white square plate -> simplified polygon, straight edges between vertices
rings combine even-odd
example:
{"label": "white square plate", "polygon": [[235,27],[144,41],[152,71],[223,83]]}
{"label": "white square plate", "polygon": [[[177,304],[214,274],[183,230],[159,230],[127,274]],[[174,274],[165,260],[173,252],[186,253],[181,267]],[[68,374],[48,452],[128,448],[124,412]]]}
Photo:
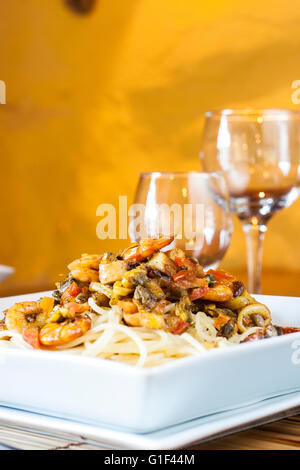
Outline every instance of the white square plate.
{"label": "white square plate", "polygon": [[[57,417],[76,420],[92,425],[104,425],[136,433],[147,433],[213,414],[235,409],[259,402],[268,398],[294,392],[300,390],[300,333],[293,334],[229,348],[213,350],[204,355],[185,358],[157,367],[148,369],[116,363],[108,360],[75,356],[64,353],[41,351],[27,351],[10,348],[0,348],[0,404],[7,407],[12,407]],[[300,299],[288,297],[256,296],[270,307],[275,324],[300,326]],[[12,303],[30,298],[35,299],[44,294],[38,294],[0,299],[0,310],[9,307]]]}
{"label": "white square plate", "polygon": [[[239,409],[211,415],[150,433],[143,434],[133,433],[115,429],[102,425],[92,425],[23,411],[10,408],[0,407],[0,425],[30,432],[27,438],[33,449],[35,442],[35,433],[37,443],[39,444],[39,434],[48,435],[52,443],[51,436],[59,437],[71,441],[93,444],[102,448],[146,450],[163,450],[185,448],[227,435],[280,419],[285,417],[294,415],[300,412],[300,392],[273,398]],[[10,432],[10,443],[12,443],[12,436]]]}

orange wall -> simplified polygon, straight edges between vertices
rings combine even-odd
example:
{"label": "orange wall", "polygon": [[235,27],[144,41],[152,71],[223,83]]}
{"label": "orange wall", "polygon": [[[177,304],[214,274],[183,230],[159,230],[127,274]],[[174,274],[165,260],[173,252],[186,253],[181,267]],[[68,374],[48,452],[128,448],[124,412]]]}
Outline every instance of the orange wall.
{"label": "orange wall", "polygon": [[[62,0],[12,0],[0,3],[0,78],[7,84],[7,105],[0,105],[1,199],[0,263],[13,265],[17,269],[15,276],[0,286],[0,292],[37,289],[50,283],[64,270],[67,262],[82,252],[103,251],[108,244],[96,238],[96,208],[101,202],[116,203],[119,194],[133,195],[139,172],[153,170],[180,170],[199,169],[198,153],[203,122],[202,113],[209,108],[250,105],[264,107],[300,107],[291,103],[291,82],[299,78],[300,49],[299,6],[298,1],[268,0],[235,0],[202,2],[195,0],[98,0],[98,5],[90,15],[78,16],[65,7]],[[299,237],[300,217],[300,200],[271,221],[265,249],[264,267],[298,271],[300,263]],[[233,241],[223,265],[238,270],[244,266],[244,244],[241,228],[237,222]]]}

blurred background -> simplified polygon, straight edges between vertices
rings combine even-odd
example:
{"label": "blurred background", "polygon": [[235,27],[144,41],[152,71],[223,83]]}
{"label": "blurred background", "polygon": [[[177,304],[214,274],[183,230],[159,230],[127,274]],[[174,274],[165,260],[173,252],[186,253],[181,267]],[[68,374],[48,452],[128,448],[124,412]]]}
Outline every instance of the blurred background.
{"label": "blurred background", "polygon": [[[250,0],[213,0],[206,2],[179,0],[11,0],[0,3],[0,79],[7,83],[7,105],[0,105],[1,198],[0,263],[15,266],[16,273],[0,285],[0,296],[51,288],[53,284],[66,269],[66,264],[84,252],[98,252],[126,245],[126,241],[101,241],[96,236],[96,207],[102,203],[118,204],[118,195],[127,195],[131,203],[140,171],[165,170],[200,170],[199,153],[204,112],[209,109],[241,106],[300,108],[291,101],[293,81],[299,79],[300,47],[299,21],[300,17],[299,3],[295,0]],[[299,248],[300,204],[300,199],[292,207],[281,212],[271,220],[264,248],[263,275],[263,293],[278,293],[288,295],[300,295],[300,252]],[[245,243],[240,223],[235,220],[235,232],[222,266],[246,279]]]}

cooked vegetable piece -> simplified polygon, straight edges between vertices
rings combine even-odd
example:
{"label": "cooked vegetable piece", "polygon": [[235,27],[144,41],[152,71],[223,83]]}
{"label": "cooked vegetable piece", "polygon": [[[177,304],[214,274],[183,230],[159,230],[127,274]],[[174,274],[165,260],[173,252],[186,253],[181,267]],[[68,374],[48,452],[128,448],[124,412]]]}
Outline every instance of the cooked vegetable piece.
{"label": "cooked vegetable piece", "polygon": [[105,295],[101,293],[95,292],[92,295],[92,297],[98,306],[107,307],[109,307],[109,298]]}
{"label": "cooked vegetable piece", "polygon": [[87,292],[82,292],[77,295],[75,300],[76,300],[77,303],[86,303],[88,300],[89,296],[89,292],[87,289]]}
{"label": "cooked vegetable piece", "polygon": [[46,313],[50,314],[52,311],[54,307],[54,299],[49,297],[44,297],[40,302],[40,306],[42,310]]}
{"label": "cooked vegetable piece", "polygon": [[224,314],[220,314],[214,318],[214,324],[215,328],[219,331],[231,320],[231,317],[227,315]]}
{"label": "cooked vegetable piece", "polygon": [[168,276],[173,276],[176,272],[176,265],[166,254],[162,252],[157,252],[159,253],[155,253],[147,263],[147,266],[153,269],[159,270],[160,271]]}
{"label": "cooked vegetable piece", "polygon": [[122,279],[122,284],[126,287],[135,287],[138,285],[146,286],[149,282],[148,273],[147,269],[145,265],[141,265],[141,266],[135,268],[125,273]]}
{"label": "cooked vegetable piece", "polygon": [[176,258],[186,258],[186,254],[182,249],[178,248],[174,248],[174,249],[167,251],[166,253],[170,258],[171,260],[175,262]]}
{"label": "cooked vegetable piece", "polygon": [[140,302],[144,309],[151,311],[155,306],[158,300],[156,296],[147,288],[142,286],[137,286],[134,293],[134,299]]}
{"label": "cooked vegetable piece", "polygon": [[245,290],[244,284],[240,281],[234,281],[232,284],[233,295],[234,297],[238,297],[242,295]]}
{"label": "cooked vegetable piece", "polygon": [[219,331],[218,336],[224,337],[228,339],[232,337],[233,335],[237,333],[238,329],[236,322],[235,323],[234,319],[230,318],[230,320],[225,323],[221,328]]}
{"label": "cooked vegetable piece", "polygon": [[113,295],[120,297],[128,296],[130,294],[134,292],[134,288],[125,287],[123,286],[121,281],[116,281],[113,286]]}
{"label": "cooked vegetable piece", "polygon": [[173,304],[167,300],[165,299],[160,299],[156,304],[152,312],[162,315],[170,308],[168,307],[173,307]]}
{"label": "cooked vegetable piece", "polygon": [[159,300],[164,299],[166,295],[165,294],[163,290],[159,285],[159,284],[156,280],[152,279],[147,283],[147,287],[154,296]]}
{"label": "cooked vegetable piece", "polygon": [[189,320],[191,316],[191,307],[192,303],[189,297],[185,296],[186,297],[182,297],[178,303],[176,303],[175,308],[175,313],[181,320],[185,322]]}
{"label": "cooked vegetable piece", "polygon": [[64,291],[61,297],[61,303],[64,304],[69,301],[73,299],[80,293],[80,289],[78,285],[74,280]]}
{"label": "cooked vegetable piece", "polygon": [[175,282],[180,281],[180,280],[188,278],[191,274],[187,269],[184,269],[179,271],[172,276],[174,281]]}
{"label": "cooked vegetable piece", "polygon": [[242,294],[239,296],[235,297],[228,301],[222,303],[222,307],[223,306],[232,310],[238,310],[248,305],[255,303],[255,301],[253,297],[251,297],[249,293],[245,290],[244,290]]}
{"label": "cooked vegetable piece", "polygon": [[190,323],[182,320],[178,316],[174,315],[170,315],[168,318],[168,329],[172,334],[176,335],[180,335],[184,333],[190,326]]}
{"label": "cooked vegetable piece", "polygon": [[113,293],[113,289],[111,286],[100,284],[102,283],[96,282],[92,282],[91,284],[90,282],[89,290],[93,292],[97,292],[97,293],[105,295],[107,298],[111,298],[111,297]]}
{"label": "cooked vegetable piece", "polygon": [[214,276],[212,275],[214,274],[206,274],[204,277],[204,278],[208,285],[208,287],[213,287],[217,282]]}
{"label": "cooked vegetable piece", "polygon": [[100,263],[99,268],[99,277],[101,284],[105,284],[104,285],[113,283],[122,279],[123,275],[127,272],[127,262],[122,260],[117,260],[119,261],[115,261],[108,263]]}

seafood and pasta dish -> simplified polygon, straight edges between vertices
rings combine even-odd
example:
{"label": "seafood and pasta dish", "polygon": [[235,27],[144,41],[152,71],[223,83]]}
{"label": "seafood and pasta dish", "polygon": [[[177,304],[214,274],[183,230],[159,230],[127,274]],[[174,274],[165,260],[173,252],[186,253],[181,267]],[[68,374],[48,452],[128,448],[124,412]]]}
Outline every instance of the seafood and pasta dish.
{"label": "seafood and pasta dish", "polygon": [[144,366],[155,366],[182,357],[207,353],[211,349],[233,346],[243,343],[295,332],[300,329],[276,326],[272,324],[270,312],[266,306],[256,301],[247,291],[242,282],[223,270],[204,270],[197,260],[178,248],[167,250],[174,237],[170,236],[156,239],[144,239],[117,254],[107,252],[101,255],[84,254],[78,259],[70,263],[68,276],[56,285],[56,290],[37,301],[26,301],[17,303],[5,311],[0,319],[0,346],[57,351],[93,357],[99,357]]}

